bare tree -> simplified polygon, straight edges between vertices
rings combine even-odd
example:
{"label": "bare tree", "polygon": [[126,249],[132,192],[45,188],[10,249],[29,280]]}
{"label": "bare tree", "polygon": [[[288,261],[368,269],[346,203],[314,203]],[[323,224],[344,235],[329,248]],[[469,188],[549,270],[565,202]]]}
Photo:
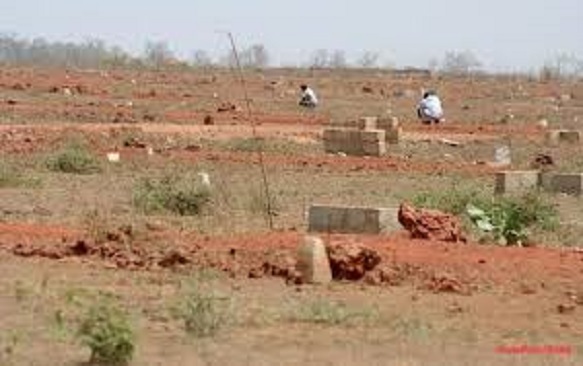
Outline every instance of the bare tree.
{"label": "bare tree", "polygon": [[344,51],[340,50],[335,50],[332,54],[329,61],[329,67],[336,68],[346,68],[347,66],[346,56]]}
{"label": "bare tree", "polygon": [[363,68],[374,68],[378,66],[379,59],[380,57],[379,53],[376,52],[366,51],[361,56],[358,61],[358,65]]}
{"label": "bare tree", "polygon": [[329,54],[327,50],[323,49],[320,49],[316,51],[310,56],[309,66],[313,68],[324,68],[328,66],[329,64]]}
{"label": "bare tree", "polygon": [[191,62],[193,66],[198,67],[207,67],[212,66],[213,62],[211,57],[210,57],[206,51],[202,50],[195,50],[192,55]]}
{"label": "bare tree", "polygon": [[264,68],[269,66],[270,59],[269,54],[265,46],[261,44],[254,44],[247,48],[242,51],[240,55],[241,62],[244,67],[260,68]]}
{"label": "bare tree", "polygon": [[447,52],[444,58],[442,65],[442,70],[447,73],[466,75],[471,73],[475,71],[483,65],[476,56],[470,51],[464,51],[462,52]]}
{"label": "bare tree", "polygon": [[540,74],[542,79],[567,78],[574,78],[583,76],[583,59],[578,58],[576,55],[572,54],[563,53],[556,56],[553,60],[547,61],[541,70]]}
{"label": "bare tree", "polygon": [[144,58],[147,65],[155,67],[161,67],[176,59],[169,46],[167,42],[161,41],[148,41],[145,47]]}
{"label": "bare tree", "polygon": [[[241,67],[248,68],[264,68],[269,66],[270,61],[270,57],[268,52],[265,46],[261,44],[255,44],[248,47],[240,50],[238,55]],[[229,51],[226,55],[222,57],[220,63],[225,66],[234,67],[236,64],[236,60],[233,51]]]}

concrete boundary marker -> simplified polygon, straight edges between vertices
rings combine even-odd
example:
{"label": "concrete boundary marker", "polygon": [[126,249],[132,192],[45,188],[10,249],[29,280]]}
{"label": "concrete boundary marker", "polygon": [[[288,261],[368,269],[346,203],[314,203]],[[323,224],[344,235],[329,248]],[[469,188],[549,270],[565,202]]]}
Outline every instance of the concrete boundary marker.
{"label": "concrete boundary marker", "polygon": [[575,174],[554,174],[547,178],[544,187],[547,191],[550,191],[554,193],[562,193],[570,195],[580,196],[583,191],[583,173],[579,173]]}
{"label": "concrete boundary marker", "polygon": [[381,156],[386,154],[385,130],[364,130],[341,128],[328,128],[323,131],[324,148],[327,153],[346,153],[347,155],[362,156]]}
{"label": "concrete boundary marker", "polygon": [[314,233],[375,234],[380,234],[393,232],[402,229],[398,219],[398,208],[378,208],[313,204],[308,208],[308,232]]}
{"label": "concrete boundary marker", "polygon": [[579,196],[583,193],[583,173],[561,173],[543,172],[535,170],[529,171],[505,171],[496,173],[495,193],[500,194],[519,194],[531,189],[540,188],[548,192],[555,193],[561,193],[570,195]]}
{"label": "concrete boundary marker", "polygon": [[575,130],[566,130],[560,129],[562,130],[552,130],[547,132],[546,139],[548,144],[554,146],[560,145],[562,143],[569,143],[574,144],[581,143],[582,140],[581,135],[581,131]]}
{"label": "concrete boundary marker", "polygon": [[511,194],[524,192],[524,191],[539,187],[540,183],[540,172],[537,170],[530,170],[528,171],[505,171],[496,173],[495,189],[495,193],[500,194]]}

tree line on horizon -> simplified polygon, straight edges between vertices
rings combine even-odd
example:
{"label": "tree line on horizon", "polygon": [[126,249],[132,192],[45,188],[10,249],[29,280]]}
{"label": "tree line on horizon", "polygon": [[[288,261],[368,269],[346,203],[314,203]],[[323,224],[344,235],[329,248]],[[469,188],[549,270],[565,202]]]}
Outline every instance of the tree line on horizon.
{"label": "tree line on horizon", "polygon": [[[192,67],[197,68],[234,67],[238,64],[233,50],[215,60],[204,50],[195,50],[188,59],[180,59],[172,50],[166,41],[151,41],[147,42],[142,53],[136,56],[117,46],[111,46],[98,39],[90,39],[83,42],[71,42],[49,41],[43,38],[26,39],[10,34],[0,34],[0,64],[22,66],[57,67],[88,69],[115,68],[125,67],[134,68],[145,68]],[[318,69],[341,69],[346,68],[379,69],[394,68],[393,65],[382,65],[379,52],[364,51],[355,62],[348,62],[345,52],[341,50],[332,50],[320,49],[313,52],[307,61],[300,67]],[[483,72],[483,64],[472,51],[451,51],[445,53],[444,58],[431,60],[426,70],[430,71],[464,75]],[[583,77],[583,60],[571,54],[560,54],[543,65],[539,71],[541,76],[546,78]],[[238,50],[238,63],[245,68],[265,69],[272,66],[270,53],[263,44],[253,44]]]}

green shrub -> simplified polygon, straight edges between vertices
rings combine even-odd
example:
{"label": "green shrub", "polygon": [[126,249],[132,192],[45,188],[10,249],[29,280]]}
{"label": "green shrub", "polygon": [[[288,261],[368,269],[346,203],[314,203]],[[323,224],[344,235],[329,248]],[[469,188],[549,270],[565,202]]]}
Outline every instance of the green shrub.
{"label": "green shrub", "polygon": [[555,207],[547,201],[539,191],[532,191],[520,196],[492,196],[488,197],[476,191],[469,190],[465,191],[453,189],[448,191],[432,192],[424,192],[413,197],[413,204],[419,207],[436,209],[459,216],[466,224],[467,229],[478,229],[479,233],[492,235],[494,240],[505,245],[515,245],[525,244],[530,238],[532,230],[551,231],[556,230],[559,225],[558,213]]}
{"label": "green shrub", "polygon": [[214,335],[223,327],[228,324],[231,316],[231,299],[225,296],[221,296],[207,289],[204,289],[198,282],[194,282],[189,287],[188,291],[175,311],[175,315],[184,322],[185,329],[190,334],[196,337],[209,337]]}
{"label": "green shrub", "polygon": [[49,170],[56,172],[75,174],[91,174],[101,172],[101,166],[97,160],[83,147],[77,144],[72,144],[65,147],[64,148],[48,158],[46,164]]}
{"label": "green shrub", "polygon": [[91,352],[91,363],[111,365],[127,365],[131,360],[135,351],[134,338],[134,333],[130,326],[129,321],[126,314],[119,309],[107,302],[101,301],[91,307],[82,319],[77,333],[80,339],[82,344],[90,348]]}
{"label": "green shrub", "polygon": [[146,213],[150,213],[168,211],[183,216],[194,216],[201,213],[205,205],[211,201],[211,194],[209,188],[200,184],[197,178],[185,177],[180,177],[173,175],[168,175],[160,179],[147,178],[139,182],[134,193],[134,205],[142,210]]}
{"label": "green shrub", "polygon": [[491,233],[496,241],[505,245],[523,245],[529,240],[530,230],[534,228],[546,231],[556,230],[559,225],[558,213],[555,207],[544,200],[542,195],[536,192],[531,192],[519,197],[502,197],[480,206],[476,204],[468,204],[467,213],[470,218],[479,230],[487,233]]}

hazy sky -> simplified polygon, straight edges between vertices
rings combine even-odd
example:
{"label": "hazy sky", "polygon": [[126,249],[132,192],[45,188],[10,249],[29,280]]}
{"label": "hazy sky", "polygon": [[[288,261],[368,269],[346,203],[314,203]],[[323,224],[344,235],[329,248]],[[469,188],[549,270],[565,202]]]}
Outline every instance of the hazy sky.
{"label": "hazy sky", "polygon": [[223,54],[228,48],[227,37],[218,31],[230,30],[241,46],[257,43],[266,45],[275,63],[297,64],[306,61],[315,49],[344,49],[349,59],[353,59],[366,50],[380,51],[384,58],[400,66],[426,66],[431,58],[442,57],[447,50],[471,50],[490,68],[511,70],[540,67],[547,59],[560,52],[574,53],[583,58],[583,0],[404,0],[400,1],[380,0],[214,0],[171,0],[159,1],[137,0],[0,0],[0,32],[10,32],[27,37],[43,36],[51,40],[82,40],[88,37],[99,38],[138,53],[148,39],[168,41],[174,51],[183,56],[189,56],[194,49],[204,49],[213,55]]}

